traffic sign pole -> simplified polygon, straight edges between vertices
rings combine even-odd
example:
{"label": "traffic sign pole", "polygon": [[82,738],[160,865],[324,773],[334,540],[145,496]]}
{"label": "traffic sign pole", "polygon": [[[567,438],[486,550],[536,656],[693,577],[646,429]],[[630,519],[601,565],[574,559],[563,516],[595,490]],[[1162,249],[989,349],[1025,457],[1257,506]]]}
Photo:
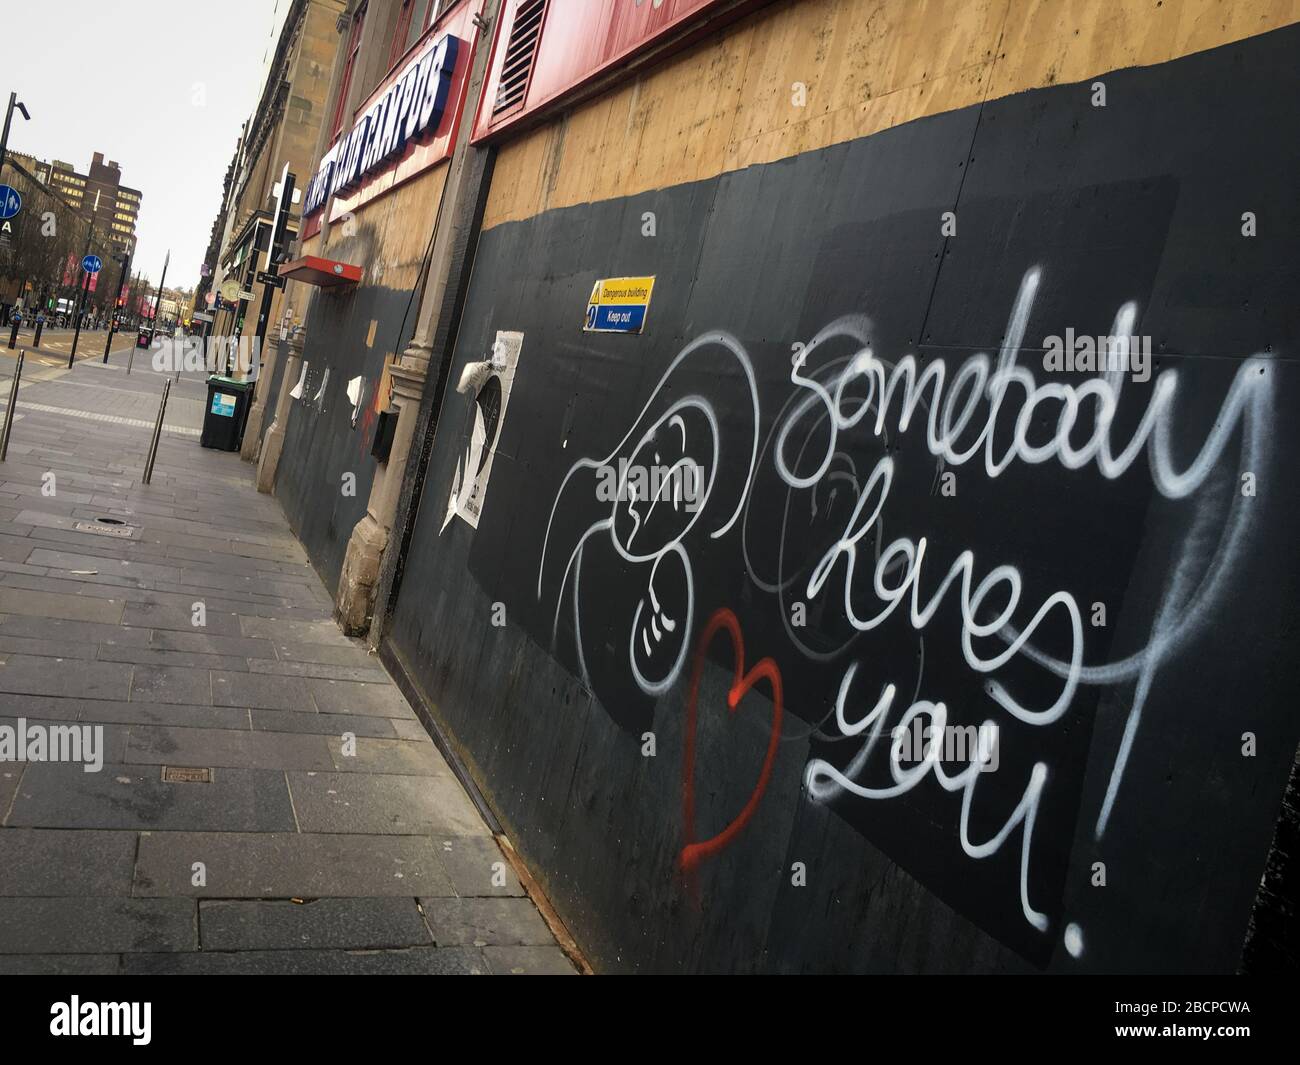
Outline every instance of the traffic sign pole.
{"label": "traffic sign pole", "polygon": [[255,221],[252,235],[247,265],[241,276],[238,306],[234,318],[234,331],[232,335],[233,342],[227,348],[224,373],[228,376],[232,374],[238,342],[243,337],[243,324],[252,295],[251,291],[258,258],[258,235],[260,227]]}
{"label": "traffic sign pole", "polygon": [[6,221],[16,216],[22,208],[22,197],[18,190],[8,185],[0,184],[0,221]]}
{"label": "traffic sign pole", "polygon": [[108,363],[112,340],[116,329],[122,292],[130,267],[131,253],[127,252],[121,257],[122,267],[110,317],[109,327],[103,357],[103,364]]}
{"label": "traffic sign pole", "polygon": [[98,256],[91,254],[90,248],[94,233],[94,218],[97,214],[101,192],[97,191],[91,213],[91,220],[88,224],[87,239],[82,261],[82,268],[85,275],[79,294],[76,312],[76,327],[68,365],[69,371],[73,367],[79,339],[85,297],[89,290],[90,277],[101,269],[102,263]]}
{"label": "traffic sign pole", "polygon": [[85,273],[78,291],[78,298],[76,310],[76,322],[73,342],[69,356],[68,369],[73,368],[81,327],[81,320],[85,297],[88,291],[90,274]]}
{"label": "traffic sign pole", "polygon": [[[90,248],[94,227],[92,221],[88,228],[86,248],[82,261],[82,267],[84,275],[79,292],[76,313],[76,323],[73,342],[69,356],[68,369],[73,367],[81,329],[82,314],[85,298],[89,288],[90,277],[102,268],[102,263],[99,257],[90,253]],[[96,199],[96,209],[98,202],[98,193]]]}
{"label": "traffic sign pole", "polygon": [[296,178],[285,162],[277,190],[277,207],[267,253],[267,271],[257,274],[257,280],[263,284],[262,297],[255,332],[252,358],[257,364],[250,367],[251,375],[255,381],[260,375],[261,350],[265,340],[271,304],[276,290],[284,288],[284,280],[278,277],[279,264],[287,241],[288,223],[293,200]]}

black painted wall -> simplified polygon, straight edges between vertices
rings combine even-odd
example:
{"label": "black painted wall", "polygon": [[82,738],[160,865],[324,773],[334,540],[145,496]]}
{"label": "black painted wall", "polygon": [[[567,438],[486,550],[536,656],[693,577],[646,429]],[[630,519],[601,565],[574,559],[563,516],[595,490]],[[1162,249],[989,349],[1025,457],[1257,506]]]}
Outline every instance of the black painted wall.
{"label": "black painted wall", "polygon": [[[483,234],[453,369],[485,356],[498,329],[525,335],[479,529],[442,517],[472,416],[471,398],[449,393],[393,627],[393,644],[455,738],[518,846],[597,968],[608,970],[947,971],[1235,970],[1297,740],[1296,428],[1297,233],[1295,27],[1156,67],[1106,74],[1107,107],[1094,108],[1088,84],[1038,90],[692,185],[542,214]],[[900,783],[890,774],[889,732],[918,700],[928,721],[942,702],[951,723],[999,726],[999,768],[966,780],[953,762]],[[592,464],[657,457],[664,466],[686,455],[703,465],[711,489],[698,512],[600,502]],[[1044,338],[1065,333],[1111,335],[1127,304],[1154,353],[1149,381],[1044,369]],[[643,274],[658,276],[644,336],[583,334],[583,309],[595,278]],[[901,384],[881,409],[881,389],[908,356],[930,384],[906,421]],[[873,747],[867,715],[887,684],[897,692]],[[945,448],[927,442],[927,424],[960,422]],[[1077,402],[1072,429],[1052,447],[1062,411]],[[836,430],[825,396],[843,378]],[[657,237],[641,236],[645,211],[656,212]],[[1243,212],[1255,213],[1257,236],[1242,236]],[[941,233],[944,211],[956,213],[956,235]]]}
{"label": "black painted wall", "polygon": [[[292,402],[283,452],[276,474],[275,491],[297,536],[303,541],[314,566],[332,591],[336,591],[347,543],[356,524],[365,515],[377,464],[371,455],[376,409],[376,391],[381,385],[386,352],[400,351],[413,332],[414,310],[409,291],[378,285],[362,285],[353,290],[323,290],[314,296],[306,313],[304,357],[309,369],[303,397]],[[346,394],[348,381],[362,375],[366,383],[363,406],[353,423],[353,407]],[[344,494],[344,474],[355,475],[355,494]],[[326,369],[330,372],[322,400],[316,400]],[[367,346],[372,321],[377,322],[374,343]],[[360,261],[373,261],[371,250]],[[291,389],[296,381],[285,381]]]}

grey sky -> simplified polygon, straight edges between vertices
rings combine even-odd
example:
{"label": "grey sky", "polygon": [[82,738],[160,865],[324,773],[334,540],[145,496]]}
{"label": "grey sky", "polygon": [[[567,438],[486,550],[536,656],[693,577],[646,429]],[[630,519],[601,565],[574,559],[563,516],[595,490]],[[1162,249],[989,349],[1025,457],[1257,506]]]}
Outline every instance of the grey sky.
{"label": "grey sky", "polygon": [[10,148],[45,159],[59,158],[84,173],[95,150],[120,163],[123,183],[142,192],[134,269],[158,281],[168,247],[173,251],[166,284],[186,287],[196,284],[220,199],[222,182],[243,122],[249,117],[261,91],[265,66],[289,0],[42,0],[7,30],[0,70],[0,108],[15,90],[33,116],[29,123],[15,112]]}

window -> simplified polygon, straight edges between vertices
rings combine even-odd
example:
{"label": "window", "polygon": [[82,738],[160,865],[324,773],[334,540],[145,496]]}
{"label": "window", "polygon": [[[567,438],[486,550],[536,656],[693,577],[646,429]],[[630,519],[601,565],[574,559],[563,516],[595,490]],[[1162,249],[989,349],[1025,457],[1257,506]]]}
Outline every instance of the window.
{"label": "window", "polygon": [[363,25],[367,7],[363,4],[357,11],[353,17],[347,48],[345,64],[341,80],[335,114],[332,127],[331,140],[335,138],[341,129],[345,119],[348,96],[360,46]]}
{"label": "window", "polygon": [[389,57],[390,68],[411,47],[425,28],[430,0],[403,0],[398,16]]}

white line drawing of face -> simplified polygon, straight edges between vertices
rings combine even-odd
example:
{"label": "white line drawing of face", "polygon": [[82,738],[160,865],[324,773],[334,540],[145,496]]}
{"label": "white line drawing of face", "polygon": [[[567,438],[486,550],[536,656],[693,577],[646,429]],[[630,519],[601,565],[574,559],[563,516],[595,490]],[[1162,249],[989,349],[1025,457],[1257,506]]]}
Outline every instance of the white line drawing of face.
{"label": "white line drawing of face", "polygon": [[[557,643],[560,613],[571,576],[576,654],[584,683],[591,684],[583,643],[579,590],[586,542],[603,535],[622,561],[644,572],[645,590],[629,622],[628,651],[632,679],[645,695],[656,696],[669,689],[682,675],[695,613],[693,566],[685,541],[711,508],[722,454],[722,438],[713,403],[696,393],[677,400],[637,435],[674,373],[690,358],[721,348],[740,368],[752,415],[744,478],[732,486],[736,505],[709,535],[714,539],[724,536],[739,519],[753,479],[758,454],[759,412],[757,387],[751,360],[741,344],[726,332],[708,332],[696,338],[673,359],[622,440],[602,459],[581,458],[568,470],[556,493],[542,548],[537,593],[542,599],[552,530],[566,487],[578,473],[615,465],[665,468],[669,472],[646,497],[635,498],[621,486],[606,516],[588,526],[570,552],[561,574],[552,626],[552,644]],[[687,506],[687,475],[703,479],[693,485],[695,505]]]}
{"label": "white line drawing of face", "polygon": [[[639,440],[626,466],[631,469],[664,471],[645,495],[623,477],[611,513],[611,535],[618,550],[630,561],[652,561],[668,547],[683,540],[704,511],[715,483],[720,434],[712,405],[700,397],[687,397],[674,404]],[[688,487],[688,479],[698,476],[704,478],[702,495]],[[688,418],[693,429],[688,439]],[[694,505],[689,505],[692,494],[697,497]]]}
{"label": "white line drawing of face", "polygon": [[[620,490],[613,507],[610,536],[621,556],[632,562],[652,562],[646,590],[633,616],[629,645],[629,660],[635,683],[648,694],[658,694],[667,689],[681,670],[687,648],[694,600],[690,559],[679,546],[704,511],[716,480],[719,430],[711,404],[691,396],[674,404],[639,440],[628,467],[666,471],[644,497]],[[687,477],[703,480],[702,492],[687,484]]]}

